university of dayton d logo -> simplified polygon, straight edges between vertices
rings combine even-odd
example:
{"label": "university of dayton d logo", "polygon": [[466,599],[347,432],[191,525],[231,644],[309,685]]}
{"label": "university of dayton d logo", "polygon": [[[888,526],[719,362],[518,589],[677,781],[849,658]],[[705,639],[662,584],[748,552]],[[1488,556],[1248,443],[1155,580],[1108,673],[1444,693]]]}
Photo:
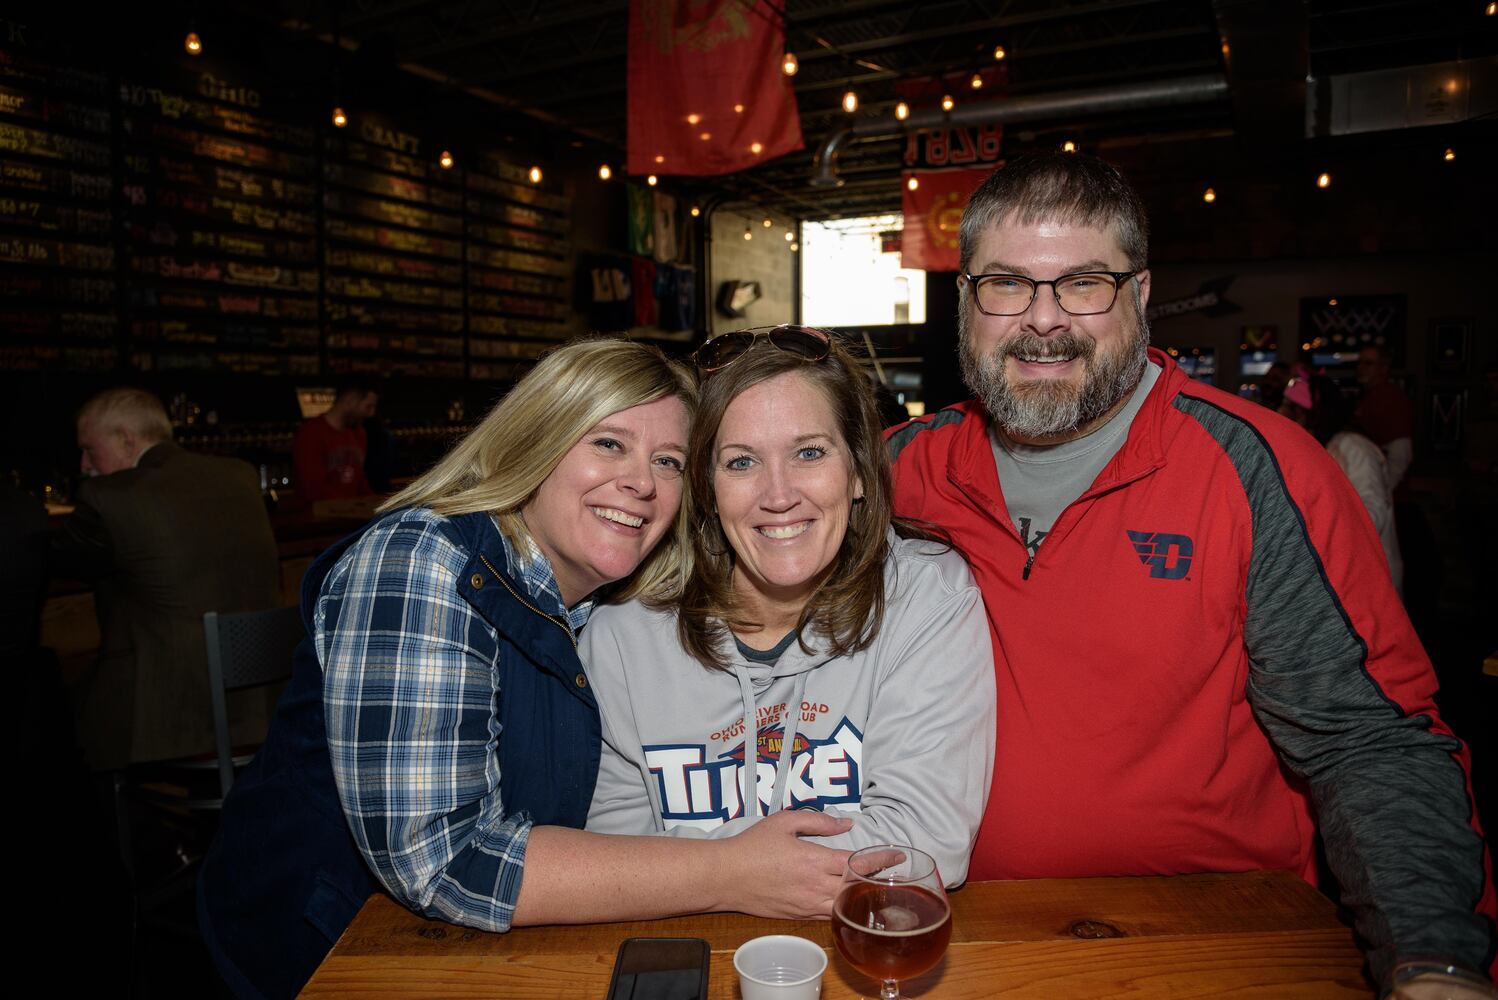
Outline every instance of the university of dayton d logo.
{"label": "university of dayton d logo", "polygon": [[1134,550],[1143,564],[1150,567],[1150,577],[1161,579],[1180,579],[1185,577],[1191,565],[1193,553],[1193,542],[1188,536],[1153,532],[1143,532],[1128,530],[1127,534]]}

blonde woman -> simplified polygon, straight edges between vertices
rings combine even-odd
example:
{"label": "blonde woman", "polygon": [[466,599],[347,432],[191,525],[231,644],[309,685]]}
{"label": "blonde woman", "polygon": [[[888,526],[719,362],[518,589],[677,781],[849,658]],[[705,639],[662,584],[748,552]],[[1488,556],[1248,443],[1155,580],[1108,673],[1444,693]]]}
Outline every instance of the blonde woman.
{"label": "blonde woman", "polygon": [[199,880],[199,917],[204,937],[228,986],[241,996],[293,996],[370,894],[380,888],[423,915],[499,932],[523,924],[642,918],[725,908],[784,918],[825,913],[847,854],[797,840],[846,829],[829,817],[807,815],[718,844],[582,833],[600,756],[599,710],[576,650],[577,634],[600,598],[650,597],[677,589],[685,569],[680,512],[688,424],[697,400],[692,376],[651,347],[596,339],[564,346],[542,361],[440,464],[388,502],[371,526],[322,555],[303,581],[303,612],[309,631],[266,743],[226,803],[222,829]]}

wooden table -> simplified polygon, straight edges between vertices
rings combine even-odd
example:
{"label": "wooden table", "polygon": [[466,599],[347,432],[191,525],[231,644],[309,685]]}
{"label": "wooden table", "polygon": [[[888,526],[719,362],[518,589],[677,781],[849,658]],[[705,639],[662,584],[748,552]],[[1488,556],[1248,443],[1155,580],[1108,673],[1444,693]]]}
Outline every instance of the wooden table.
{"label": "wooden table", "polygon": [[[1290,873],[1266,872],[1250,874],[974,883],[952,894],[954,930],[948,955],[934,971],[903,986],[909,997],[1082,1000],[1105,997],[1164,998],[1370,998],[1373,994],[1362,976],[1362,957],[1329,901]],[[821,995],[828,1000],[878,996],[874,984],[847,965],[833,949],[827,922],[772,921],[731,914],[588,926],[522,928],[500,935],[424,920],[379,894],[367,903],[307,985],[302,997],[484,997],[604,1000],[619,942],[630,936],[702,936],[712,945],[710,1000],[736,1000],[739,995],[731,954],[743,941],[768,933],[797,933],[822,945],[832,955]]]}

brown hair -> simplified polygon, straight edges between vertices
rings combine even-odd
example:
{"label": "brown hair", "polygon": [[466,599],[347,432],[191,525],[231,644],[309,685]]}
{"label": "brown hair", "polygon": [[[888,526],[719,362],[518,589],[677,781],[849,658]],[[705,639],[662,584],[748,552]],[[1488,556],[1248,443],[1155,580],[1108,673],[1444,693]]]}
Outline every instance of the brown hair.
{"label": "brown hair", "polygon": [[960,271],[970,272],[980,238],[988,229],[1012,217],[1023,226],[1049,221],[1104,228],[1113,225],[1131,270],[1142,271],[1148,266],[1148,221],[1142,201],[1122,174],[1108,163],[1086,154],[1049,153],[1018,155],[990,174],[972,195],[964,211],[959,232]]}
{"label": "brown hair", "polygon": [[[797,627],[804,650],[808,627],[828,639],[832,655],[847,655],[867,647],[878,634],[885,603],[884,564],[889,552],[887,531],[892,522],[892,479],[872,385],[849,353],[833,339],[828,357],[816,363],[777,348],[763,338],[723,368],[703,377],[700,405],[688,444],[688,499],[693,566],[678,606],[678,634],[684,649],[707,666],[721,670],[730,630],[756,627],[733,591],[734,556],[718,518],[714,498],[715,449],[719,428],[728,406],[747,389],[786,373],[800,374],[827,399],[850,457],[850,474],[863,485],[864,498],[851,509],[847,531],[833,562],[802,611]],[[920,530],[905,529],[903,534],[924,535]]]}

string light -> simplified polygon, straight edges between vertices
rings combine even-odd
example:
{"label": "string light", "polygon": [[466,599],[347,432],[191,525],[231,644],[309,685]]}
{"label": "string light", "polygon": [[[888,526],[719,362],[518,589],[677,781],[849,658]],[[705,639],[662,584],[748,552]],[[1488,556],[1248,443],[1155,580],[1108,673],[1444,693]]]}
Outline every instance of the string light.
{"label": "string light", "polygon": [[198,34],[194,31],[189,31],[186,35],[184,41],[184,47],[186,52],[190,55],[196,56],[201,54],[202,50],[202,43]]}
{"label": "string light", "polygon": [[734,104],[734,110],[736,114],[742,114],[746,107],[742,104]]}
{"label": "string light", "polygon": [[1316,179],[1316,184],[1318,188],[1325,189],[1331,185],[1331,175],[1327,172],[1322,172]]}
{"label": "string light", "polygon": [[787,230],[784,235],[785,242],[794,242],[795,237],[793,231]]}
{"label": "string light", "polygon": [[1498,2],[1489,2],[1485,9],[1485,15],[1492,16],[1498,13]]}
{"label": "string light", "polygon": [[858,98],[856,94],[853,90],[849,89],[842,97],[842,107],[845,112],[850,114],[855,113],[858,107]]}
{"label": "string light", "polygon": [[600,180],[606,181],[612,178],[612,168],[607,164],[603,164],[598,169],[598,176]]}
{"label": "string light", "polygon": [[699,134],[699,139],[702,141],[710,141],[712,137],[712,133],[705,131]]}
{"label": "string light", "polygon": [[983,84],[983,80],[980,74],[974,73],[970,80],[970,87],[974,90],[978,90],[982,88]]}
{"label": "string light", "polygon": [[695,126],[701,122],[701,115],[695,112],[687,115],[686,118],[687,123]]}
{"label": "string light", "polygon": [[993,51],[993,58],[997,61],[1002,61],[1006,58],[1007,53],[1003,45],[996,45]]}
{"label": "string light", "polygon": [[664,155],[657,154],[654,158],[654,162],[657,164],[662,164],[666,161]]}
{"label": "string light", "polygon": [[1062,151],[1068,153],[1076,153],[1078,148],[1074,140],[1065,140],[1061,147]]}
{"label": "string light", "polygon": [[701,216],[701,209],[698,205],[693,205],[690,209],[690,215],[695,218]]}
{"label": "string light", "polygon": [[1214,189],[1210,187],[1205,189],[1202,197],[1204,202],[1209,203],[1214,203],[1217,197]]}
{"label": "string light", "polygon": [[907,103],[903,101],[897,103],[894,110],[894,114],[897,120],[901,121],[905,121],[909,116],[910,111]]}
{"label": "string light", "polygon": [[793,52],[787,51],[784,54],[781,66],[782,71],[785,76],[790,77],[795,76],[799,69],[799,61]]}
{"label": "string light", "polygon": [[789,244],[789,249],[791,252],[795,252],[799,251],[799,243],[794,241]]}
{"label": "string light", "polygon": [[906,185],[907,189],[913,191],[918,190],[919,186],[919,178],[912,176],[907,179]]}
{"label": "string light", "polygon": [[762,221],[762,226],[767,229],[773,227],[773,222],[771,218],[765,217]]}
{"label": "string light", "polygon": [[941,102],[941,106],[944,111],[950,112],[955,105],[955,102],[951,95],[944,95]]}
{"label": "string light", "polygon": [[650,186],[656,186],[658,183],[658,177],[654,174],[649,174],[646,179],[646,183]]}
{"label": "string light", "polygon": [[335,106],[332,111],[331,121],[335,127],[342,128],[346,126],[348,120],[344,109],[340,106]]}
{"label": "string light", "polygon": [[763,149],[763,145],[757,141],[752,143],[749,148],[752,154],[757,155],[761,153]]}
{"label": "string light", "polygon": [[1328,306],[1334,307],[1339,304],[1339,300],[1336,298],[1332,298],[1328,300]]}
{"label": "string light", "polygon": [[1457,157],[1453,148],[1447,148],[1444,153],[1443,158],[1444,160],[1449,162],[1454,160]]}
{"label": "string light", "polygon": [[754,238],[750,224],[746,221],[746,227],[743,234],[743,239],[746,241],[750,241]]}
{"label": "string light", "polygon": [[452,169],[455,162],[453,155],[449,150],[443,150],[439,157],[439,165],[444,169]]}
{"label": "string light", "polygon": [[539,166],[532,166],[529,171],[528,176],[531,183],[538,184],[541,182],[543,175]]}

